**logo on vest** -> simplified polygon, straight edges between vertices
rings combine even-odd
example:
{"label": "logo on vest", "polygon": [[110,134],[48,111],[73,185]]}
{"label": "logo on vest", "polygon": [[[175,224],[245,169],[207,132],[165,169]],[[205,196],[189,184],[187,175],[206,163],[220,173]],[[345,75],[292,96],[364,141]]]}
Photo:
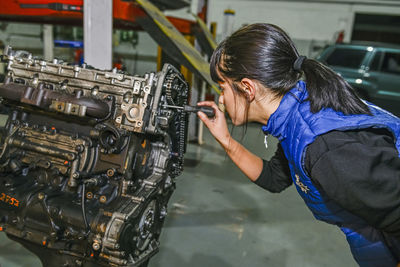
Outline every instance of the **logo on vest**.
{"label": "logo on vest", "polygon": [[295,174],[296,182],[296,184],[301,190],[302,191],[307,194],[310,189],[300,181],[300,178],[298,174]]}

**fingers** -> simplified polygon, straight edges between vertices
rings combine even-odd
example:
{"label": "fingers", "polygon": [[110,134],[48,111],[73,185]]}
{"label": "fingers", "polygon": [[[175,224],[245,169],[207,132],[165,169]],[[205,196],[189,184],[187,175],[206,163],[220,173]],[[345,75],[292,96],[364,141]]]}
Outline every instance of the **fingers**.
{"label": "fingers", "polygon": [[198,117],[204,121],[204,120],[211,121],[215,121],[216,117],[217,119],[218,117],[216,113],[215,116],[211,117],[209,117],[206,113],[202,111],[198,111],[197,113]]}
{"label": "fingers", "polygon": [[220,95],[218,99],[218,106],[215,102],[211,101],[202,101],[196,104],[199,106],[208,106],[214,108],[216,116],[217,117],[221,116],[219,115],[221,114],[217,114],[217,111],[221,111],[221,113],[225,113],[226,109],[225,110],[224,100],[224,96],[222,95]]}
{"label": "fingers", "polygon": [[198,112],[197,113],[197,114],[200,120],[205,124],[208,129],[209,127],[211,122],[210,118],[208,118],[206,114],[200,111]]}
{"label": "fingers", "polygon": [[219,118],[223,116],[224,116],[224,110],[220,109],[215,102],[211,101],[203,101],[196,104],[199,106],[206,106],[210,107],[214,109],[215,117],[213,117],[217,119]]}
{"label": "fingers", "polygon": [[204,121],[210,120],[208,118],[203,112],[199,111],[200,112],[197,112],[198,117],[205,123],[207,123]]}
{"label": "fingers", "polygon": [[211,101],[200,101],[202,102],[198,102],[197,105],[200,106],[207,106],[215,108],[213,109],[217,108],[217,104],[216,106],[215,102]]}

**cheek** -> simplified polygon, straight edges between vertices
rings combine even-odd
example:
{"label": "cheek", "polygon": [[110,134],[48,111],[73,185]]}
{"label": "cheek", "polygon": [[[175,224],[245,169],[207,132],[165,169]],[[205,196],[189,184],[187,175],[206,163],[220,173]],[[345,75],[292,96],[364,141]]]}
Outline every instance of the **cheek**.
{"label": "cheek", "polygon": [[236,104],[235,97],[231,94],[225,92],[223,97],[223,101],[227,111],[231,117],[234,113],[235,108],[236,110]]}
{"label": "cheek", "polygon": [[[244,123],[245,123],[246,111],[246,101],[243,97],[237,96],[236,95],[236,99],[232,97],[231,101],[225,101],[225,103],[226,109],[234,125],[240,125]],[[226,97],[223,98],[226,100]]]}

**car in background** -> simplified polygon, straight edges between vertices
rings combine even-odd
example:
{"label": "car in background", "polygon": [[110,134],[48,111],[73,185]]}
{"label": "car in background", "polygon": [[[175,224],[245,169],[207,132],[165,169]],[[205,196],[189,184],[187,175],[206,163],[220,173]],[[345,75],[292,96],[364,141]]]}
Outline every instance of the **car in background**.
{"label": "car in background", "polygon": [[317,59],[331,68],[344,78],[357,92],[360,97],[377,105],[389,111],[398,116],[400,115],[400,46],[387,44],[369,43],[354,43],[350,44],[336,44],[327,46],[317,58]]}

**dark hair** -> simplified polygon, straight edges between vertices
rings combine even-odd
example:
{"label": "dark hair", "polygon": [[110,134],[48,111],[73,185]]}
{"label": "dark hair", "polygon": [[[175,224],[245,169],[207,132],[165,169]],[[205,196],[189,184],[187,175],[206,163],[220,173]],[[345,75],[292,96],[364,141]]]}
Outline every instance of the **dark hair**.
{"label": "dark hair", "polygon": [[[368,107],[356,94],[353,88],[340,76],[326,66],[312,59],[305,59],[301,65],[301,72],[293,68],[294,63],[299,57],[297,50],[289,36],[277,26],[270,24],[258,23],[246,26],[238,30],[218,45],[211,58],[210,69],[212,79],[216,82],[229,78],[234,82],[239,82],[244,78],[255,79],[267,88],[270,88],[277,97],[285,95],[304,75],[308,92],[311,112],[315,113],[324,108],[331,108],[344,114],[371,114]],[[236,92],[243,93],[239,86],[232,86]]]}

